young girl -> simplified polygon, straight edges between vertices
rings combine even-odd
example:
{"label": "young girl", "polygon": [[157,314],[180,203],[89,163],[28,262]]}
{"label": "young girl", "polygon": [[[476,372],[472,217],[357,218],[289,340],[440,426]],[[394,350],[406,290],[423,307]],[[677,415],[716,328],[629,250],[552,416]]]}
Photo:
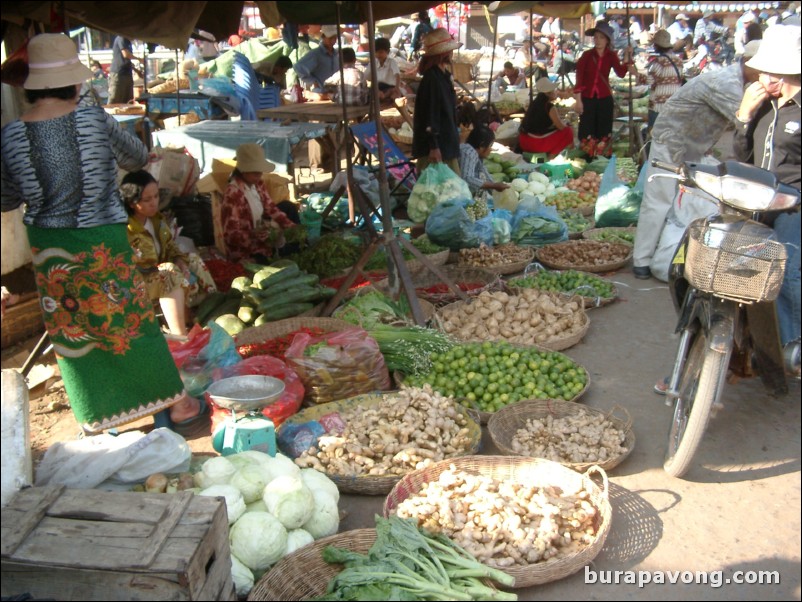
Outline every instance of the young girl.
{"label": "young girl", "polygon": [[495,136],[494,132],[488,127],[484,125],[476,125],[464,144],[460,144],[460,162],[461,176],[468,184],[469,188],[474,195],[481,190],[496,190],[501,191],[509,188],[509,184],[493,181],[482,160],[490,155]]}
{"label": "young girl", "polygon": [[122,180],[120,192],[129,215],[128,238],[134,253],[135,262],[146,283],[149,296],[153,302],[158,300],[171,334],[186,336],[186,307],[196,305],[207,294],[216,290],[215,283],[199,256],[193,253],[186,254],[180,250],[165,220],[159,212],[159,191],[157,182],[150,173],[140,170],[126,175]]}

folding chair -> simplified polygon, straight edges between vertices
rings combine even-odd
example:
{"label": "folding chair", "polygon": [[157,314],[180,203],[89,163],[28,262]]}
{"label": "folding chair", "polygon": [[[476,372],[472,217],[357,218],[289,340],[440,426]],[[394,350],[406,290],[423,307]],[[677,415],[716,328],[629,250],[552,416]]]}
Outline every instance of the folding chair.
{"label": "folding chair", "polygon": [[[396,183],[389,193],[395,196],[403,186],[402,195],[409,195],[416,180],[415,166],[412,159],[408,158],[398,147],[387,132],[383,130],[383,136],[385,159],[385,164],[387,171],[394,179]],[[368,152],[370,156],[378,159],[378,145],[377,126],[374,120],[350,126],[350,130],[361,146]],[[379,168],[371,168],[375,171]]]}
{"label": "folding chair", "polygon": [[279,94],[279,87],[275,85],[261,86],[251,63],[245,55],[239,52],[235,52],[232,78],[241,107],[240,112],[242,120],[257,120],[257,111],[262,109],[278,107],[280,103]]}

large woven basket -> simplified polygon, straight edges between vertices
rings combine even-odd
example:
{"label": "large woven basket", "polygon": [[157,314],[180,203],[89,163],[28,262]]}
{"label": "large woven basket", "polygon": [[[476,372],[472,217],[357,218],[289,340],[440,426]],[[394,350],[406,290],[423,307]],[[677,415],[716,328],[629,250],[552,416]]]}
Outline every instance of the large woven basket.
{"label": "large woven basket", "polygon": [[607,233],[615,235],[622,234],[633,236],[633,242],[628,242],[627,240],[617,238],[614,240],[609,240],[606,242],[618,242],[622,244],[626,244],[632,246],[634,245],[634,237],[637,229],[634,227],[608,227],[604,228],[591,228],[582,232],[582,238],[589,240],[604,240],[600,237]]}
{"label": "large woven basket", "polygon": [[534,258],[535,254],[534,248],[530,247],[520,247],[525,254],[525,258],[519,261],[495,265],[485,266],[477,266],[465,262],[462,256],[458,254],[457,264],[461,267],[479,268],[498,275],[504,275],[517,273],[524,270],[531,262]]}
{"label": "large woven basket", "polygon": [[254,586],[247,599],[253,601],[296,601],[307,600],[323,595],[326,591],[329,581],[343,569],[342,565],[328,563],[323,560],[322,553],[327,546],[333,546],[360,553],[367,553],[377,538],[376,529],[357,529],[323,538],[303,547],[279,560]]}
{"label": "large woven basket", "polygon": [[[281,428],[289,424],[302,424],[306,422],[319,420],[323,416],[358,406],[366,408],[380,403],[384,397],[393,393],[371,393],[307,408],[296,414],[285,421]],[[349,477],[326,473],[329,478],[336,483],[340,492],[355,493],[369,495],[386,494],[401,479],[400,475],[373,476],[367,475]],[[481,441],[481,427],[466,410],[467,426],[471,440],[471,445],[465,454],[474,454],[478,452]]]}
{"label": "large woven basket", "polygon": [[[572,293],[568,292],[560,293],[570,297],[576,295],[581,297],[584,302],[585,310],[606,306],[616,301],[619,297],[619,292],[617,287],[613,283],[613,296],[604,298],[597,296],[587,296],[577,292]],[[512,285],[509,281],[506,283],[506,287],[512,294],[518,294],[527,288],[524,287],[519,287]]]}
{"label": "large woven basket", "polygon": [[[448,260],[450,252],[447,248],[436,253],[425,255],[429,262],[436,266],[443,266]],[[405,259],[406,266],[409,272],[413,274],[423,271],[428,271],[422,262],[414,257],[410,259]],[[370,271],[373,272],[387,272],[387,268],[375,268]]]}
{"label": "large woven basket", "polygon": [[[463,291],[469,297],[476,296],[486,290],[501,290],[503,282],[498,275],[479,268],[471,268],[452,265],[442,265],[441,269],[451,281],[458,285],[463,284],[481,284],[481,287]],[[425,289],[442,283],[439,277],[431,271],[425,269],[411,275],[412,283],[415,287],[417,296],[437,306],[445,305],[459,299],[458,295],[450,290],[440,293],[426,291]],[[374,283],[376,287],[384,291],[389,289],[389,283],[387,279]]]}
{"label": "large woven basket", "polygon": [[354,327],[354,325],[344,321],[332,318],[306,317],[296,317],[272,322],[259,326],[248,328],[236,335],[235,340],[237,346],[249,344],[261,343],[272,339],[281,337],[303,328],[318,328],[326,332],[335,332]]}
{"label": "large woven basket", "polygon": [[[438,479],[440,474],[454,465],[456,469],[488,476],[497,480],[542,487],[550,486],[574,488],[581,483],[591,490],[590,501],[598,510],[595,539],[588,546],[570,555],[524,566],[514,565],[504,568],[505,572],[515,577],[515,589],[552,582],[577,572],[594,559],[602,549],[611,526],[612,512],[608,497],[608,485],[606,473],[600,467],[594,467],[585,474],[578,473],[558,463],[540,459],[506,456],[471,456],[448,461],[442,461],[424,469],[413,472],[401,479],[388,495],[384,505],[384,516],[391,516],[402,501],[421,490],[424,484]],[[594,471],[600,475],[604,484],[601,488],[589,478]]]}
{"label": "large woven basket", "polygon": [[[581,330],[569,336],[550,340],[546,342],[537,343],[537,347],[551,351],[561,351],[569,348],[575,345],[582,340],[587,333],[590,325],[590,319],[583,310],[582,316],[583,324]],[[445,312],[459,311],[462,306],[472,301],[458,301],[440,308],[435,314],[434,323],[439,330],[443,330],[442,325]],[[485,339],[480,338],[462,339],[455,338],[464,342],[484,342],[485,340],[496,341],[505,341],[507,340],[501,337]],[[574,300],[584,306],[585,301],[583,297],[576,295],[572,297],[566,297],[566,302]],[[514,344],[521,344],[517,342],[507,341]],[[561,295],[554,294],[556,299]]]}
{"label": "large woven basket", "polygon": [[[418,299],[424,318],[425,323],[428,324],[433,318],[436,311],[436,307],[428,301],[419,297]],[[378,281],[376,282],[358,289],[351,296],[352,298],[369,291],[374,290],[378,291],[386,295],[389,289],[380,287],[379,284],[385,281]],[[335,310],[335,316],[337,311]],[[411,315],[409,317],[411,320]]]}
{"label": "large woven basket", "polygon": [[[624,447],[626,451],[602,462],[591,462],[581,463],[559,462],[581,473],[594,465],[600,465],[605,471],[610,471],[628,457],[635,445],[635,435],[632,429],[632,419],[627,410],[618,404],[606,413],[600,410],[576,403],[559,400],[526,400],[506,407],[494,413],[488,423],[488,430],[494,443],[502,454],[514,456],[526,456],[512,449],[512,441],[518,430],[524,428],[528,419],[543,419],[550,415],[556,418],[585,414],[604,418],[625,432]],[[623,418],[615,416],[616,411],[624,414]]]}
{"label": "large woven basket", "polygon": [[[633,246],[617,243],[603,243],[599,241],[582,239],[584,240],[573,240],[549,245],[539,248],[537,253],[538,261],[547,267],[560,270],[572,269],[595,273],[611,272],[625,267],[632,258]],[[603,245],[610,245],[618,251],[623,259],[602,264],[572,264],[564,261],[558,253],[569,246],[584,246],[592,249],[594,248],[601,249]]]}

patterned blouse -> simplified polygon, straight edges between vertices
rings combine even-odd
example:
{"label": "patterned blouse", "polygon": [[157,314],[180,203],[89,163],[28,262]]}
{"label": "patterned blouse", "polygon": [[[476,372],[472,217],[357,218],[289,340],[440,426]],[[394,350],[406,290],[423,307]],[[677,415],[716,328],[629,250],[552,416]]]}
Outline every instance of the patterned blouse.
{"label": "patterned blouse", "polygon": [[[262,231],[255,231],[253,223],[253,215],[246,197],[246,191],[249,186],[244,180],[236,176],[231,179],[225,192],[221,208],[221,216],[224,240],[229,259],[236,261],[253,256],[255,254],[271,255],[272,250],[267,240],[267,233]],[[254,186],[264,207],[263,221],[272,220],[282,228],[289,228],[295,225],[273,202],[264,186],[264,182],[260,181]]]}
{"label": "patterned blouse", "polygon": [[181,260],[188,263],[188,256],[180,250],[172,234],[168,225],[161,214],[158,213],[150,219],[159,242],[158,252],[153,237],[143,224],[132,215],[128,220],[128,236],[134,255],[137,266],[141,271],[151,271],[157,269],[159,263],[174,262]]}
{"label": "patterned blouse", "polygon": [[138,139],[123,130],[114,118],[99,107],[81,107],[66,115],[53,119],[35,122],[14,121],[3,127],[0,145],[2,152],[2,211],[12,210],[25,203],[27,208],[22,222],[28,225],[45,228],[88,228],[102,225],[127,223],[128,217],[119,194],[116,181],[117,165],[128,171],[140,169],[147,163],[147,149]]}
{"label": "patterned blouse", "polygon": [[650,85],[649,108],[654,111],[659,113],[665,103],[683,85],[679,76],[683,68],[682,62],[670,53],[657,55],[648,65],[645,82]]}
{"label": "patterned blouse", "polygon": [[483,184],[488,181],[493,181],[477,151],[470,144],[464,143],[460,145],[460,169],[462,178],[468,185],[471,193],[475,194],[480,191]]}

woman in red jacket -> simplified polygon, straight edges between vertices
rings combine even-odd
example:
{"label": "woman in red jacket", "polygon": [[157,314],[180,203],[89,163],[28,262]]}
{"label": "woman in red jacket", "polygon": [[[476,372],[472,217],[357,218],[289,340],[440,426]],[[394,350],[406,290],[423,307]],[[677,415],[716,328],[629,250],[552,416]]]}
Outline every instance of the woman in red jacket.
{"label": "woman in red jacket", "polygon": [[614,33],[610,26],[602,22],[594,28],[587,30],[586,35],[592,35],[594,39],[594,48],[583,53],[577,63],[576,85],[574,90],[576,102],[575,109],[580,116],[578,136],[582,150],[592,157],[599,155],[609,156],[611,151],[610,144],[614,112],[614,103],[609,78],[611,68],[621,78],[628,72],[637,75],[632,60],[632,47],[628,45],[624,52],[625,59],[622,64],[615,51],[610,48]]}

